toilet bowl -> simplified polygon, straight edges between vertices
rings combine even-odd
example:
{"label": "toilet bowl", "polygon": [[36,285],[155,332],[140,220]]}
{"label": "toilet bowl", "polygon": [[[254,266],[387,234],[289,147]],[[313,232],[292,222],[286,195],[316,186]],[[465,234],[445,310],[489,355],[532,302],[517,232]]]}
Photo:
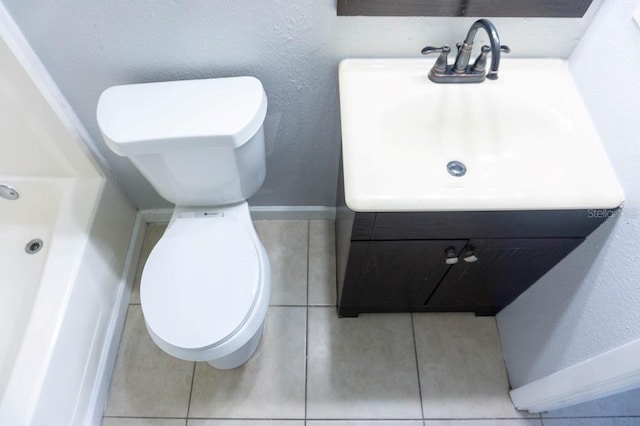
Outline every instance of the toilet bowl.
{"label": "toilet bowl", "polygon": [[128,157],[159,194],[176,206],[166,231],[152,251],[144,267],[141,282],[141,306],[148,331],[153,341],[168,354],[188,361],[205,361],[219,370],[235,368],[247,362],[256,350],[260,341],[271,292],[270,266],[265,250],[252,224],[246,199],[256,192],[264,181],[266,170],[263,123],[266,115],[267,99],[261,82],[252,76],[137,84],[112,87],[103,92],[98,102],[97,121],[106,143],[116,154]]}
{"label": "toilet bowl", "polygon": [[166,352],[178,358],[191,361],[206,361],[214,367],[221,369],[235,368],[245,363],[255,351],[262,333],[263,321],[269,304],[271,284],[268,258],[252,224],[247,202],[228,207],[213,209],[176,208],[169,226],[150,254],[143,271],[140,290],[142,310],[147,328],[154,342]]}

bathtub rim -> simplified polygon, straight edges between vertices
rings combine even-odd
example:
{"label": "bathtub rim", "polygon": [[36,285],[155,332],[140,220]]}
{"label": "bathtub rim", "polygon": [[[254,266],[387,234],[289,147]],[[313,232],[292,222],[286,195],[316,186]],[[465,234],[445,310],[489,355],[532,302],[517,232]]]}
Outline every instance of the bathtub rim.
{"label": "bathtub rim", "polygon": [[[88,241],[88,236],[92,226],[100,197],[106,183],[106,178],[84,179],[62,178],[66,185],[62,193],[58,215],[54,228],[40,286],[36,295],[31,315],[3,397],[0,403],[0,424],[5,418],[11,420],[26,415],[30,417],[37,405],[63,319],[69,298],[76,283],[76,279]],[[78,201],[91,208],[77,208]],[[75,197],[76,203],[71,201]]]}

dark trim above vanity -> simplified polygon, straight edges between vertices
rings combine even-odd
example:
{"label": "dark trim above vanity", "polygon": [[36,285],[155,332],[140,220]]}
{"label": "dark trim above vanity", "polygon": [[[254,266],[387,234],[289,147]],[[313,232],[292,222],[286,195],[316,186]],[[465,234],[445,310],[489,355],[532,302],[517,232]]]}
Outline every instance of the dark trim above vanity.
{"label": "dark trim above vanity", "polygon": [[338,0],[337,8],[338,16],[431,16],[438,17],[443,16],[456,17],[545,17],[578,18],[583,17],[593,0]]}

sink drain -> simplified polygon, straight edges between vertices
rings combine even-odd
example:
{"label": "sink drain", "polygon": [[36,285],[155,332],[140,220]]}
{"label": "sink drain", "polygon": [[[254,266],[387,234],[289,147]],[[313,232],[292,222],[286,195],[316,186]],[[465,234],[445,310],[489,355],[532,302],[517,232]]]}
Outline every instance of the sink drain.
{"label": "sink drain", "polygon": [[457,161],[452,161],[447,164],[447,170],[449,174],[455,177],[460,177],[465,175],[467,171],[467,169],[463,162]]}
{"label": "sink drain", "polygon": [[42,249],[43,245],[43,241],[40,239],[33,239],[26,244],[25,248],[25,252],[29,254],[34,254],[38,252]]}
{"label": "sink drain", "polygon": [[0,197],[10,200],[15,200],[19,198],[19,192],[14,188],[6,184],[0,184]]}

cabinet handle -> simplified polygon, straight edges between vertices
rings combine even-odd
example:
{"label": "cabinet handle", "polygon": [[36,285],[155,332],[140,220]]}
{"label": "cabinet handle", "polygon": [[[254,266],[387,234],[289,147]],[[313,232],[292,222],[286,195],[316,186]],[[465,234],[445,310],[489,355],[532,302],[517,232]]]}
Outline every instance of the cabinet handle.
{"label": "cabinet handle", "polygon": [[463,257],[463,260],[468,263],[472,263],[478,261],[478,257],[475,254],[475,247],[473,246],[468,246],[465,250]]}
{"label": "cabinet handle", "polygon": [[454,247],[450,247],[445,250],[445,252],[447,257],[446,258],[445,263],[448,265],[452,265],[458,263],[459,259],[456,255],[456,251]]}

